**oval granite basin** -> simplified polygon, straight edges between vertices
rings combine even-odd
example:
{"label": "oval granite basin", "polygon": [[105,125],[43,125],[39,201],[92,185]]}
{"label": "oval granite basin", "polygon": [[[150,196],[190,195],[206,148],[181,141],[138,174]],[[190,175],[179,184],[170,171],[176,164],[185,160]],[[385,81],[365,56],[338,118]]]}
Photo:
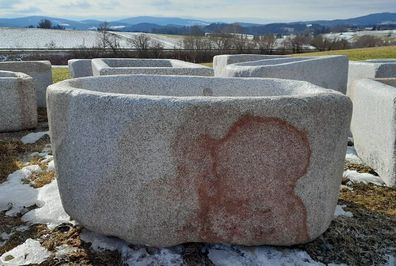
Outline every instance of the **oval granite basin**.
{"label": "oval granite basin", "polygon": [[92,77],[66,81],[50,86],[48,90],[49,122],[61,197],[65,209],[72,217],[89,229],[105,234],[119,237],[135,244],[158,246],[170,246],[186,242],[230,243],[248,245],[291,245],[308,242],[323,233],[333,219],[340,186],[352,107],[349,98],[336,91],[326,89],[301,81],[253,78],[224,78],[177,76],[132,75]]}

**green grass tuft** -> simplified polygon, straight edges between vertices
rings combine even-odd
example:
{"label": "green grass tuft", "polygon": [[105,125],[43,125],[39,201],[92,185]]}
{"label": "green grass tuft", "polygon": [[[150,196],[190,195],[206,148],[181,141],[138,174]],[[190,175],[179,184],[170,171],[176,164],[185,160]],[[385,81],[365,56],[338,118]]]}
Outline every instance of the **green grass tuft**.
{"label": "green grass tuft", "polygon": [[337,55],[344,55],[348,56],[349,60],[353,60],[355,61],[371,59],[377,59],[396,58],[396,46],[387,46],[383,47],[365,48],[358,49],[338,50],[321,52],[317,52],[298,54],[293,55],[296,56],[309,56],[313,55],[314,56]]}
{"label": "green grass tuft", "polygon": [[52,70],[53,79],[53,83],[56,83],[64,80],[72,78],[71,77],[69,71],[67,68],[57,68],[53,67]]}

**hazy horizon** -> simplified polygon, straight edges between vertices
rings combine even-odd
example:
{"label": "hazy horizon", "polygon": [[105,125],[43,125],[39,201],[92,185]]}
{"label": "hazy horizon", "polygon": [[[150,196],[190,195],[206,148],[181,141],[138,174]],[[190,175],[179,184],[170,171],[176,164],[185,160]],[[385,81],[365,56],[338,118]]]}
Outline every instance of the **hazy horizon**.
{"label": "hazy horizon", "polygon": [[311,0],[286,0],[282,1],[254,0],[237,0],[233,1],[219,0],[215,2],[207,0],[201,0],[198,5],[195,1],[169,0],[134,0],[133,3],[119,0],[60,0],[56,1],[44,0],[16,0],[8,1],[0,0],[0,18],[7,18],[34,16],[42,16],[59,17],[74,20],[92,19],[107,20],[116,20],[130,17],[143,16],[168,17],[176,17],[203,20],[210,22],[220,21],[225,22],[248,22],[259,23],[286,22],[308,20],[325,20],[342,19],[363,16],[373,13],[390,12],[396,12],[396,5],[394,0],[381,0],[377,1],[367,0],[352,0],[348,1],[332,0],[325,3]]}

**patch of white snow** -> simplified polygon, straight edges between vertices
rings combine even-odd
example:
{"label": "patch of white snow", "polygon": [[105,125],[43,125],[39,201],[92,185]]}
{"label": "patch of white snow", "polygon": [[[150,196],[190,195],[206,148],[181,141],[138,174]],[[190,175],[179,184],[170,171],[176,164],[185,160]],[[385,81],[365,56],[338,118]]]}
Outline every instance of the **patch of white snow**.
{"label": "patch of white snow", "polygon": [[368,173],[360,173],[354,170],[347,170],[343,172],[343,177],[348,179],[353,183],[362,183],[367,184],[371,183],[380,186],[384,186],[385,184],[383,180],[379,177]]}
{"label": "patch of white snow", "polygon": [[59,257],[63,257],[67,255],[68,254],[78,251],[78,248],[74,247],[64,244],[63,245],[56,247],[56,249],[55,256],[59,258]]}
{"label": "patch of white snow", "polygon": [[217,266],[248,266],[271,265],[310,266],[323,265],[322,263],[314,261],[309,255],[309,254],[304,251],[296,249],[280,248],[266,246],[256,247],[249,247],[221,245],[216,245],[208,247],[208,258]]}
{"label": "patch of white snow", "polygon": [[51,254],[46,248],[42,247],[39,241],[31,239],[27,239],[24,243],[5,253],[0,257],[0,262],[4,265],[22,265],[35,264],[39,264],[46,260]]}
{"label": "patch of white snow", "polygon": [[47,166],[48,171],[55,171],[55,167],[54,160],[50,161],[48,164],[48,168]]}
{"label": "patch of white snow", "polygon": [[116,238],[109,237],[96,233],[84,229],[80,236],[82,241],[92,243],[91,247],[97,251],[106,250],[110,250],[112,251],[117,250],[121,255],[125,263],[136,266],[157,265],[171,266],[176,265],[182,265],[183,261],[182,256],[173,250],[168,248],[158,249],[157,252],[152,252],[148,253],[146,249],[142,247],[132,248],[129,247],[127,242]]}
{"label": "patch of white snow", "polygon": [[363,163],[361,159],[358,156],[356,151],[354,147],[348,146],[347,149],[346,153],[345,160],[351,163],[357,164],[361,164]]}
{"label": "patch of white snow", "polygon": [[22,143],[25,144],[31,144],[35,143],[41,138],[45,135],[47,135],[50,133],[47,131],[43,132],[40,132],[30,133],[27,135],[21,138]]}
{"label": "patch of white snow", "polygon": [[348,207],[345,205],[337,205],[336,208],[334,216],[336,217],[341,216],[349,217],[349,218],[353,217],[353,213],[348,211],[346,211],[342,208]]}
{"label": "patch of white snow", "polygon": [[14,216],[22,211],[26,207],[34,205],[37,201],[37,190],[33,188],[28,184],[23,184],[22,180],[29,177],[35,172],[40,172],[43,170],[37,165],[30,165],[32,166],[27,166],[10,174],[7,179],[4,183],[0,184],[0,211],[4,211],[7,210],[6,215]]}
{"label": "patch of white snow", "polygon": [[39,208],[30,211],[22,216],[22,220],[30,222],[34,224],[46,224],[51,229],[63,223],[71,223],[70,218],[68,214],[64,211],[60,197],[58,189],[57,179],[48,184],[38,189],[37,190],[37,200]]}

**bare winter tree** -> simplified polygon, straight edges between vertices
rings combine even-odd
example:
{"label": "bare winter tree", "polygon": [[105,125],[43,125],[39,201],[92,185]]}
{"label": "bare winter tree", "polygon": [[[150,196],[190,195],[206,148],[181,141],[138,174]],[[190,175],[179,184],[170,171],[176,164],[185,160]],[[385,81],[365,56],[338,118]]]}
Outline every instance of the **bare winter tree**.
{"label": "bare winter tree", "polygon": [[347,40],[338,38],[332,38],[334,39],[327,38],[322,35],[317,35],[311,40],[310,44],[320,51],[335,50],[343,49],[347,49],[351,46],[350,45]]}
{"label": "bare winter tree", "polygon": [[151,37],[146,34],[139,34],[137,35],[136,35],[132,38],[128,40],[129,44],[134,48],[139,51],[147,51],[150,47]]}
{"label": "bare winter tree", "polygon": [[247,35],[243,34],[235,34],[234,34],[232,39],[231,37],[232,44],[232,48],[237,50],[238,53],[242,53],[247,51],[255,49],[256,44],[251,40],[249,39]]}
{"label": "bare winter tree", "polygon": [[163,44],[158,41],[155,40],[151,40],[150,43],[150,49],[152,53],[152,56],[156,58],[160,58],[164,48]]}
{"label": "bare winter tree", "polygon": [[37,26],[37,28],[47,29],[51,29],[52,27],[52,22],[50,20],[46,19],[42,19],[42,21],[41,19]]}
{"label": "bare winter tree", "polygon": [[183,38],[183,45],[184,49],[189,50],[210,50],[212,47],[211,43],[207,37],[197,36],[190,35]]}
{"label": "bare winter tree", "polygon": [[303,47],[304,45],[308,45],[311,41],[312,37],[311,36],[309,33],[305,33],[301,34],[297,34],[294,38],[290,38],[290,42],[292,47],[293,52],[297,53],[303,51]]}
{"label": "bare winter tree", "polygon": [[115,35],[110,32],[110,27],[109,23],[105,22],[101,24],[100,24],[98,28],[99,36],[98,44],[99,48],[105,49],[109,48],[113,50],[115,54],[120,47],[120,45],[118,39]]}
{"label": "bare winter tree", "polygon": [[189,54],[191,62],[196,62],[200,55],[206,53],[210,50],[212,49],[212,43],[209,39],[208,37],[200,36],[188,35],[190,36],[185,36],[183,40],[183,45],[182,45],[185,50],[189,50]]}
{"label": "bare winter tree", "polygon": [[274,35],[266,35],[262,36],[255,36],[254,41],[256,44],[261,53],[270,53],[273,48],[274,48],[276,39]]}
{"label": "bare winter tree", "polygon": [[212,44],[211,46],[215,49],[219,50],[222,53],[232,48],[232,39],[231,41],[232,35],[228,34],[215,34],[209,36],[209,40]]}
{"label": "bare winter tree", "polygon": [[358,48],[373,47],[380,46],[384,44],[384,40],[378,37],[370,35],[363,35],[358,38],[353,45],[354,47]]}
{"label": "bare winter tree", "polygon": [[134,37],[128,40],[129,43],[131,47],[137,50],[139,58],[140,57],[146,57],[150,55],[159,58],[164,48],[161,42],[158,41],[153,39],[148,35],[143,33],[141,34],[135,35]]}

